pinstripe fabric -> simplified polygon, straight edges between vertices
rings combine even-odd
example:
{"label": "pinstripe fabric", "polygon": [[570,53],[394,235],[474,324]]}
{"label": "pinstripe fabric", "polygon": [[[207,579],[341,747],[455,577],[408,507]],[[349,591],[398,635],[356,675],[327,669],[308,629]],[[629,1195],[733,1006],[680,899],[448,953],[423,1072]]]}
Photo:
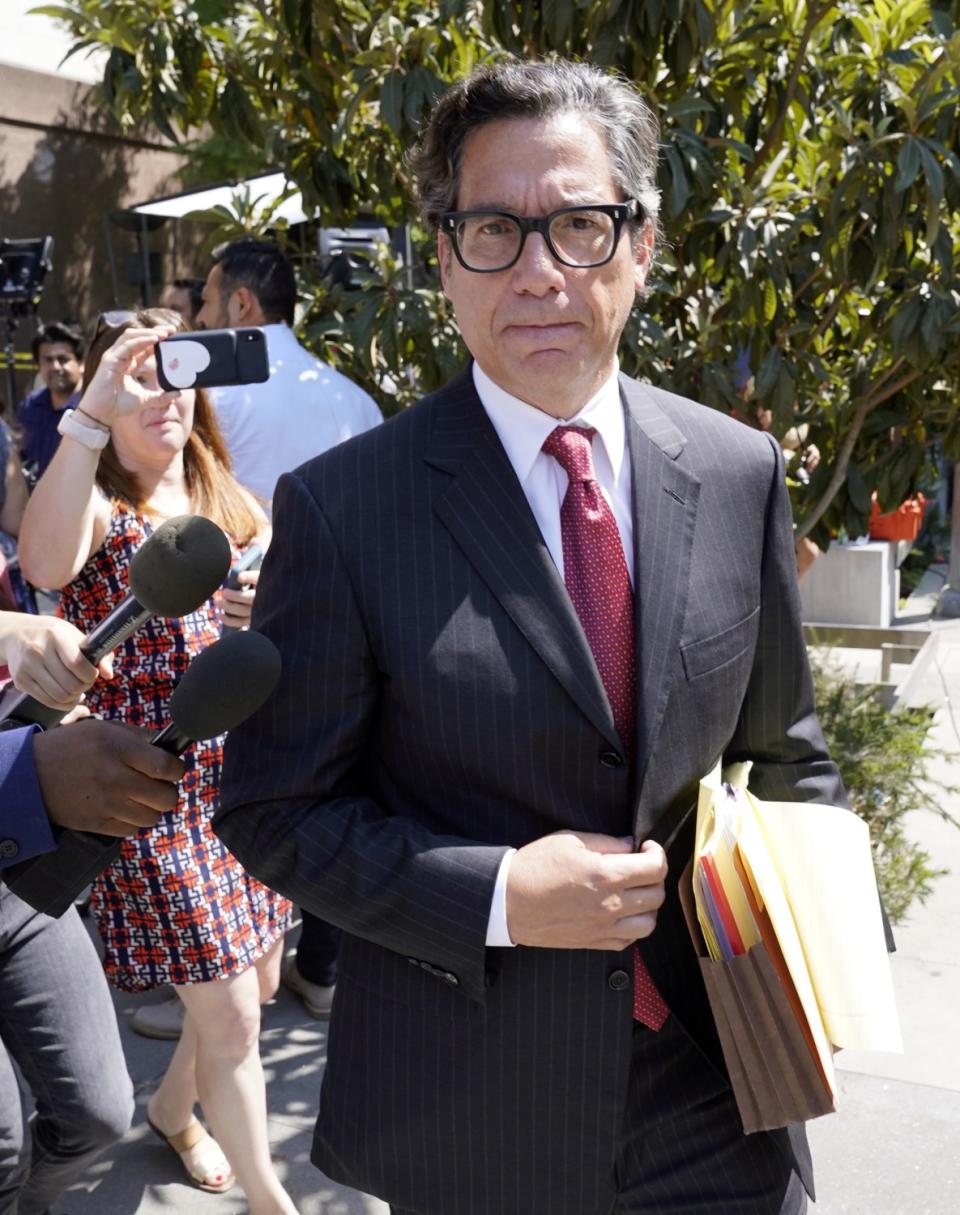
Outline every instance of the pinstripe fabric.
{"label": "pinstripe fabric", "polygon": [[[396,419],[327,453],[280,481],[275,499],[275,537],[264,566],[253,620],[281,649],[285,675],[270,702],[229,737],[218,829],[247,868],[345,932],[313,1158],[329,1176],[423,1215],[608,1215],[616,1198],[620,1147],[631,1091],[632,1030],[629,953],[485,948],[490,898],[503,851],[560,828],[644,836],[686,808],[696,781],[723,751],[755,757],[757,792],[799,800],[837,800],[843,794],[816,727],[796,604],[788,507],[776,445],[712,411],[624,379],[635,502],[638,687],[636,771],[609,763],[618,741],[609,706],[579,622],[468,372]],[[721,1068],[696,961],[672,893],[642,951],[658,987],[696,1048],[699,1068]],[[803,1133],[770,1141],[810,1179]],[[670,853],[673,883],[689,849],[689,819]]]}
{"label": "pinstripe fabric", "polygon": [[700,1067],[690,1057],[694,1047],[672,1019],[657,1038],[640,1027],[635,1033],[631,1073],[632,1100],[627,1107],[617,1164],[618,1195],[610,1215],[801,1215],[808,1209],[803,1187],[773,1135],[744,1136],[730,1091],[713,1070]]}

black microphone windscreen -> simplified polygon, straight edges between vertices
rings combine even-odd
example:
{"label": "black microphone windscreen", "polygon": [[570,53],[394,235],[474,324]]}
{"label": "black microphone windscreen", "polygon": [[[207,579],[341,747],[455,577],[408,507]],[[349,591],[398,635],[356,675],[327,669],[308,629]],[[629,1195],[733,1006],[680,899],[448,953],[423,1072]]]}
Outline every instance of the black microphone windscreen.
{"label": "black microphone windscreen", "polygon": [[191,663],[172,695],[169,706],[169,716],[174,726],[185,736],[194,740],[211,738],[237,725],[256,711],[272,692],[279,678],[281,666],[280,653],[268,638],[254,631],[242,630],[225,636],[200,653]]}
{"label": "black microphone windscreen", "polygon": [[203,517],[189,515],[172,518],[163,523],[137,551],[130,562],[129,583],[132,596],[154,616],[179,617],[194,611],[222,585],[230,570],[231,550],[227,537],[215,523]]}

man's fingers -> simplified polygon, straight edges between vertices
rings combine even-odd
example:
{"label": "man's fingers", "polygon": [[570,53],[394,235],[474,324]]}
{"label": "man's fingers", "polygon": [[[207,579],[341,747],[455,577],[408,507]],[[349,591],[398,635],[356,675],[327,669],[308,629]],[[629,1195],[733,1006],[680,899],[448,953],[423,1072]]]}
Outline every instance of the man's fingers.
{"label": "man's fingers", "polygon": [[614,888],[621,889],[644,885],[654,885],[665,881],[668,870],[666,854],[660,846],[652,841],[645,841],[640,852],[633,852],[629,855],[617,855],[605,857],[603,861],[605,875]]}
{"label": "man's fingers", "polygon": [[629,855],[634,852],[633,840],[629,837],[610,836],[598,833],[582,832],[571,832],[589,851],[605,854],[616,854]]}
{"label": "man's fingers", "polygon": [[123,759],[133,770],[155,781],[179,783],[186,769],[184,762],[179,757],[151,744],[140,730],[130,726],[130,732],[123,742]]}
{"label": "man's fingers", "polygon": [[657,918],[656,911],[642,914],[625,917],[617,921],[616,930],[617,937],[622,937],[627,944],[650,935],[656,926]]}
{"label": "man's fingers", "polygon": [[[119,838],[130,838],[138,832],[140,826],[134,823],[115,818],[107,818],[96,824],[96,833]],[[151,826],[151,823],[145,823],[144,826]]]}
{"label": "man's fingers", "polygon": [[152,827],[160,820],[162,816],[176,805],[176,797],[174,793],[173,804],[155,808],[140,801],[128,800],[114,813],[115,820],[122,825],[126,824],[131,832],[146,827]]}
{"label": "man's fingers", "polygon": [[662,882],[646,885],[639,885],[614,892],[604,902],[605,911],[619,919],[656,910],[665,902],[665,887]]}
{"label": "man's fingers", "polygon": [[114,676],[113,653],[111,652],[104,656],[97,665],[100,675],[107,680],[112,680]]}

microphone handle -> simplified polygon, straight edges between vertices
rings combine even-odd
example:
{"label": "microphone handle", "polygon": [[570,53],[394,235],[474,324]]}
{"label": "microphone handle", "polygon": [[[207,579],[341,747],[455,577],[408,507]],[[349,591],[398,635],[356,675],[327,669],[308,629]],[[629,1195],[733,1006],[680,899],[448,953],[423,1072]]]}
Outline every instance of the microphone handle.
{"label": "microphone handle", "polygon": [[160,748],[173,755],[180,756],[196,740],[189,737],[185,734],[172,721],[151,739],[151,744]]}
{"label": "microphone handle", "polygon": [[115,608],[86,636],[81,644],[81,650],[91,663],[95,664],[125,641],[154,614],[138,602],[131,593]]}
{"label": "microphone handle", "polygon": [[[80,649],[91,663],[95,664],[128,638],[153,615],[136,600],[131,593],[83,639]],[[48,707],[28,694],[18,691],[11,684],[0,699],[0,722],[8,721],[26,725],[38,724],[46,728],[56,726],[65,715],[64,711]]]}

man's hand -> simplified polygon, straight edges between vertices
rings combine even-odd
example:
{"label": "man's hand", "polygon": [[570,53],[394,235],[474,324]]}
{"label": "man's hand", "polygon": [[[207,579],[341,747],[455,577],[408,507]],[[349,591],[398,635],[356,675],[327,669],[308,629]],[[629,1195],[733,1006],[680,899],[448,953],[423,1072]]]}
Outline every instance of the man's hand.
{"label": "man's hand", "polygon": [[177,804],[177,783],[185,772],[182,760],[150,744],[147,732],[120,724],[91,718],[67,727],[60,727],[34,736],[34,756],[42,797],[51,821],[63,827],[118,837],[132,836],[140,827],[150,827]]}
{"label": "man's hand", "polygon": [[636,940],[648,936],[655,927],[657,910],[664,902],[667,865],[664,849],[652,841],[645,842],[640,853],[634,852],[632,840],[598,834],[563,831],[546,836],[520,848],[510,861],[506,897],[507,923],[510,937],[516,944],[552,948],[622,950]]}
{"label": "man's hand", "polygon": [[0,655],[9,668],[15,687],[51,708],[63,711],[71,710],[99,675],[112,678],[112,655],[107,655],[97,667],[90,663],[79,649],[84,637],[72,624],[55,617],[3,611],[0,615]]}

